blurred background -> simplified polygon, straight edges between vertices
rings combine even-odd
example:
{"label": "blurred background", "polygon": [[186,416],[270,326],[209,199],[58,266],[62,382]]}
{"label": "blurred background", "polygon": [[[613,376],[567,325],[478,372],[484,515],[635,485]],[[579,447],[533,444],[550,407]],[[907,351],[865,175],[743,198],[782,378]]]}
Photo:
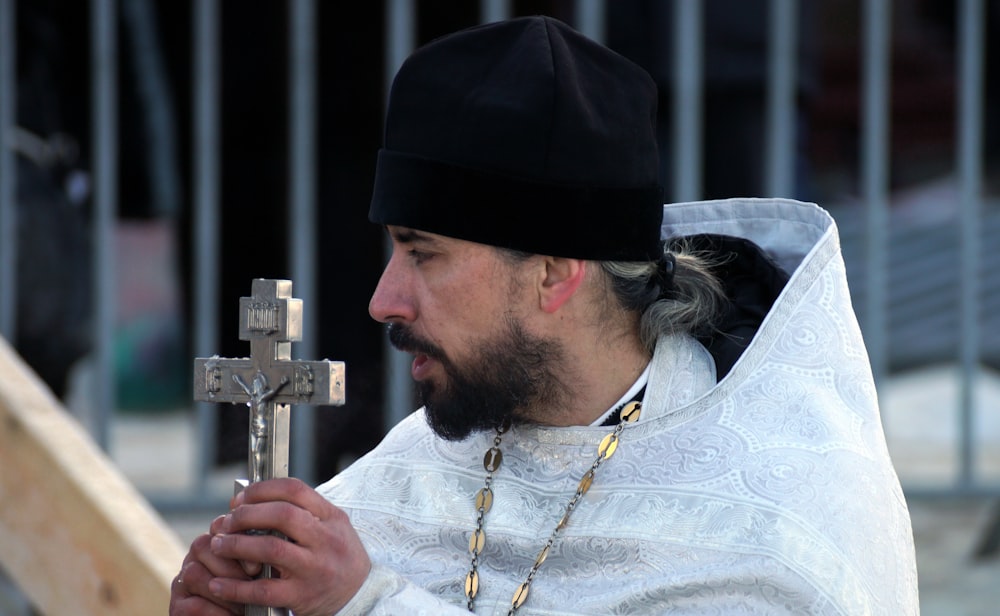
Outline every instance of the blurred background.
{"label": "blurred background", "polygon": [[[383,232],[366,221],[388,81],[404,57],[418,45],[462,27],[518,15],[551,14],[643,65],[659,84],[662,176],[669,201],[746,196],[783,196],[818,202],[838,220],[855,305],[877,380],[887,436],[913,515],[924,614],[996,614],[1000,591],[1000,264],[995,237],[1000,234],[999,2],[991,0],[519,0],[321,2],[314,0],[89,0],[0,0],[0,331],[187,542],[226,506],[232,478],[245,472],[247,418],[244,408],[192,404],[191,365],[194,356],[245,357],[249,346],[238,339],[237,301],[250,292],[251,278],[289,278],[305,304],[304,340],[293,347],[293,358],[328,358],[347,362],[347,405],[335,409],[294,409],[292,474],[316,484],[364,453],[413,406],[407,362],[386,347],[381,329],[366,313],[384,259]],[[16,589],[0,583],[0,614],[31,613]]]}

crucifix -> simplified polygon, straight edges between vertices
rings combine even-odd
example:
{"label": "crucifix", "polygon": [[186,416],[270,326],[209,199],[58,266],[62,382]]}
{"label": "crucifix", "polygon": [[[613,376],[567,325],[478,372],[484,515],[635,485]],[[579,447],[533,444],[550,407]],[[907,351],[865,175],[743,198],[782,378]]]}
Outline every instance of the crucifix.
{"label": "crucifix", "polygon": [[[288,476],[289,448],[289,404],[343,405],[345,397],[344,362],[290,360],[291,343],[302,338],[302,300],[291,297],[292,282],[287,280],[254,279],[251,297],[241,297],[239,338],[251,342],[250,358],[196,358],[194,366],[194,397],[196,401],[244,403],[250,408],[247,480],[237,480],[237,490],[253,482]],[[247,605],[244,616],[286,616],[289,612],[283,608]],[[275,577],[271,567],[265,563],[259,577]]]}

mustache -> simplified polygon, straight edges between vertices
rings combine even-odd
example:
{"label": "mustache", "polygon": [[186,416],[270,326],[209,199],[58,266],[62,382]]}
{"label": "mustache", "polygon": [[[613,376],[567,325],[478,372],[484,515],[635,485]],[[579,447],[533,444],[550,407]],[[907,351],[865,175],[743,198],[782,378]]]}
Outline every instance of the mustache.
{"label": "mustache", "polygon": [[396,323],[390,323],[387,327],[388,338],[391,344],[398,350],[409,353],[422,354],[434,359],[441,360],[445,358],[444,351],[432,343],[419,337],[413,333],[411,328],[404,324]]}

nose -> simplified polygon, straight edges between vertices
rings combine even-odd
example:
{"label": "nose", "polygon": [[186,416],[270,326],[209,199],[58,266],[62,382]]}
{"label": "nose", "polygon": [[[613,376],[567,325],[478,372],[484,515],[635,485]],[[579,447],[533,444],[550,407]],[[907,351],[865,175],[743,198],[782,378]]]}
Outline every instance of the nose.
{"label": "nose", "polygon": [[416,315],[415,303],[412,294],[412,283],[404,265],[398,255],[398,251],[394,251],[381,276],[369,304],[369,312],[372,318],[380,323],[403,322],[413,322]]}

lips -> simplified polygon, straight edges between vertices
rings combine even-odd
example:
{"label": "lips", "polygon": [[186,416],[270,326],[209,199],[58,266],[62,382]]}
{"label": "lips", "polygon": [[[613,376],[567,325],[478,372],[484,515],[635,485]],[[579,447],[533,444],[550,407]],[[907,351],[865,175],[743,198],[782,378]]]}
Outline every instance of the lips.
{"label": "lips", "polygon": [[389,339],[393,346],[401,351],[412,354],[414,358],[411,367],[411,377],[417,381],[427,378],[434,365],[441,362],[436,358],[444,356],[439,348],[415,335],[407,325],[392,323],[388,325],[388,333]]}
{"label": "lips", "polygon": [[416,382],[426,378],[435,360],[425,354],[416,354],[411,365],[411,376]]}

